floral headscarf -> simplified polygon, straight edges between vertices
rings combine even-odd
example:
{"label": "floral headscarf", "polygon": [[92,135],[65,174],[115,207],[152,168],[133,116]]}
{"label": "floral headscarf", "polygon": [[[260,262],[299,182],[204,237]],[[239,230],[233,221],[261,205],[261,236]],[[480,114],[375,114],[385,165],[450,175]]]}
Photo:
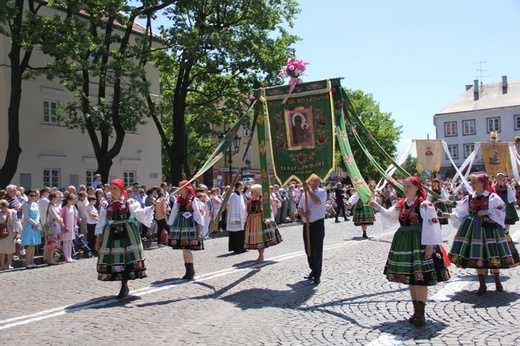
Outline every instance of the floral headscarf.
{"label": "floral headscarf", "polygon": [[471,180],[476,179],[483,184],[485,190],[491,193],[496,193],[496,191],[494,187],[493,187],[488,175],[486,174],[480,173],[482,174],[474,174],[470,176],[470,178]]}
{"label": "floral headscarf", "polygon": [[119,179],[115,179],[111,181],[110,184],[113,185],[117,186],[120,190],[121,191],[121,195],[125,198],[127,197],[127,194],[123,181]]}

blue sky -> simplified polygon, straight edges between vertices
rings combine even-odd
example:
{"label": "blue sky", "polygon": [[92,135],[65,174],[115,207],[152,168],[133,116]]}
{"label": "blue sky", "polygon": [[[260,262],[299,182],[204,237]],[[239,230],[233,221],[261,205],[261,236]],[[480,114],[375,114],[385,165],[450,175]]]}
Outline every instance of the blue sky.
{"label": "blue sky", "polygon": [[465,85],[472,84],[475,78],[487,83],[498,83],[505,74],[509,80],[520,80],[520,0],[437,0],[433,1],[407,0],[299,0],[301,11],[291,32],[303,38],[295,45],[296,57],[309,62],[303,81],[308,81],[339,77],[345,77],[341,84],[348,89],[359,89],[371,95],[380,105],[381,111],[390,113],[398,126],[402,126],[402,139],[397,148],[400,153],[414,139],[437,138],[432,116],[447,106],[465,91]]}
{"label": "blue sky", "polygon": [[309,62],[304,80],[309,81],[343,76],[342,86],[349,89],[358,89],[371,94],[380,105],[381,111],[392,113],[392,118],[403,127],[402,140],[398,147],[400,153],[412,139],[437,138],[432,116],[447,106],[465,91],[465,85],[472,84],[474,79],[482,80],[484,84],[501,82],[501,76],[505,75],[511,80],[520,80],[520,0],[447,0],[425,1],[403,0],[299,0],[301,10],[292,32],[303,39],[296,45],[296,57]]}

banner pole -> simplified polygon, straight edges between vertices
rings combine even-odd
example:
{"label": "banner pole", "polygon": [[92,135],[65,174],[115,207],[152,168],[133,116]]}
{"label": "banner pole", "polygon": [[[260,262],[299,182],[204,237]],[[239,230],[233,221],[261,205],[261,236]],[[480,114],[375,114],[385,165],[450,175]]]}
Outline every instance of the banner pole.
{"label": "banner pole", "polygon": [[310,220],[309,222],[310,217],[310,213],[308,205],[308,200],[309,194],[307,190],[305,193],[305,207],[307,212],[309,212],[309,216],[306,219],[306,227],[307,247],[307,251],[308,257],[311,257],[311,247],[310,228]]}

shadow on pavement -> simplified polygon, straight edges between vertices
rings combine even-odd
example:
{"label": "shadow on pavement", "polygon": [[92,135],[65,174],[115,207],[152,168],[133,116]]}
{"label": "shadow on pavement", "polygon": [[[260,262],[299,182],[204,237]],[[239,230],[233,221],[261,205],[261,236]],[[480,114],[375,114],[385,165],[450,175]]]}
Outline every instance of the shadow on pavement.
{"label": "shadow on pavement", "polygon": [[394,342],[405,342],[408,340],[431,340],[441,335],[443,330],[450,326],[445,323],[431,320],[427,317],[425,326],[420,327],[416,327],[411,324],[405,319],[397,321],[389,321],[373,326],[382,332],[394,336]]}
{"label": "shadow on pavement", "polygon": [[142,299],[138,296],[130,295],[123,299],[119,300],[115,299],[116,295],[115,293],[114,295],[101,297],[88,300],[80,303],[67,306],[64,310],[67,313],[71,313],[82,310],[91,309],[101,309],[114,307],[119,306],[123,306],[131,302]]}
{"label": "shadow on pavement", "polygon": [[248,289],[223,297],[222,300],[232,303],[243,310],[252,309],[257,309],[267,307],[272,307],[293,309],[297,309],[313,295],[315,286],[307,280],[292,284],[286,285],[292,289],[290,290],[276,290],[257,288]]}
{"label": "shadow on pavement", "polygon": [[520,294],[516,292],[510,292],[506,291],[498,292],[490,289],[488,284],[488,290],[485,294],[479,295],[475,294],[476,290],[474,291],[466,291],[456,292],[451,298],[452,300],[471,305],[475,308],[480,308],[484,309],[489,308],[494,308],[504,306],[508,306],[520,299]]}

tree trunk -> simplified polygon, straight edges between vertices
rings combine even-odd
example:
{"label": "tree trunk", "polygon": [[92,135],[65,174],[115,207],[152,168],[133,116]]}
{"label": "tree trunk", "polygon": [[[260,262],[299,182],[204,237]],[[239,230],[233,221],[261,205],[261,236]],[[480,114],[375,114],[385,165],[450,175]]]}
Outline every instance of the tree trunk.
{"label": "tree trunk", "polygon": [[182,180],[190,177],[183,175],[183,166],[187,159],[187,138],[185,118],[186,101],[190,80],[191,64],[187,62],[180,70],[179,77],[176,84],[173,103],[173,137],[172,150],[173,154],[170,158],[170,168],[172,179],[172,183],[176,184]]}
{"label": "tree trunk", "polygon": [[12,44],[11,49],[8,55],[10,60],[11,68],[10,102],[8,110],[8,124],[6,133],[8,137],[8,145],[4,163],[0,170],[0,188],[9,185],[17,170],[17,167],[22,150],[20,146],[20,136],[19,115],[22,93],[22,79],[23,73],[28,63],[32,51],[27,51],[22,62],[21,59],[21,47],[20,43],[21,37],[22,23],[24,8],[24,0],[17,0],[16,5],[18,12],[13,22],[12,31]]}

